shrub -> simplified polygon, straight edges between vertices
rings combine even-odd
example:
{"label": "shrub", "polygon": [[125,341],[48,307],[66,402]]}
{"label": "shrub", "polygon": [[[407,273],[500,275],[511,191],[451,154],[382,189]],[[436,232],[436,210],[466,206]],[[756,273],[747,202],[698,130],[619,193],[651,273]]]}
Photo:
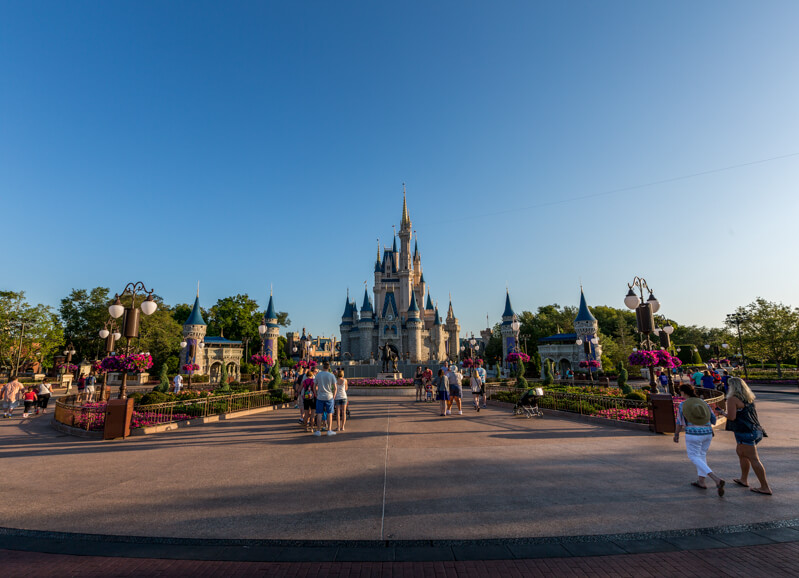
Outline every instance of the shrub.
{"label": "shrub", "polygon": [[621,361],[619,361],[617,367],[618,372],[617,383],[623,394],[628,394],[632,392],[632,388],[627,384],[628,377],[628,373],[626,369]]}
{"label": "shrub", "polygon": [[228,377],[229,377],[227,368],[226,363],[223,362],[222,364],[220,376],[220,383],[224,386],[228,386]]}
{"label": "shrub", "polygon": [[271,370],[272,381],[270,383],[270,389],[277,389],[281,387],[282,383],[282,379],[280,367],[278,363],[275,363]]}
{"label": "shrub", "polygon": [[152,391],[142,396],[139,400],[139,405],[149,405],[163,403],[170,400],[167,394],[157,391]]}
{"label": "shrub", "polygon": [[648,396],[640,391],[632,391],[626,394],[625,394],[624,398],[629,400],[646,401]]}
{"label": "shrub", "polygon": [[543,370],[544,370],[542,382],[544,386],[550,386],[554,381],[552,369],[552,360],[546,360],[544,364]]}

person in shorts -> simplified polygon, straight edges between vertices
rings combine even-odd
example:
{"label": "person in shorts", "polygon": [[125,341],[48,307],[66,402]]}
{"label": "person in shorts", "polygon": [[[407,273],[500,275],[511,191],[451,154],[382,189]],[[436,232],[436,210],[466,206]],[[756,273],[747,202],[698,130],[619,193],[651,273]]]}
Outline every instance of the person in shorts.
{"label": "person in shorts", "polygon": [[316,402],[315,390],[314,385],[313,372],[309,369],[305,374],[300,391],[302,407],[302,418],[306,431],[313,431],[314,427],[314,422]]}
{"label": "person in shorts", "polygon": [[471,372],[470,381],[470,388],[473,395],[474,408],[478,413],[480,410],[480,401],[482,394],[483,390],[481,381],[478,373],[477,372],[476,368],[473,368]]}
{"label": "person in shorts", "polygon": [[422,366],[417,366],[416,372],[414,376],[414,384],[416,391],[416,401],[419,402],[423,400],[423,396],[424,386],[423,382],[424,372]]}
{"label": "person in shorts", "polygon": [[[23,418],[27,418],[30,414],[32,409],[36,408],[38,404],[37,403],[38,397],[33,385],[24,393],[24,403]],[[38,412],[38,408],[36,411]]]}
{"label": "person in shorts", "polygon": [[181,392],[183,380],[181,374],[179,373],[174,377],[173,382],[173,393],[178,394]]}
{"label": "person in shorts", "polygon": [[344,375],[344,371],[340,369],[337,371],[336,392],[334,400],[337,425],[336,431],[345,431],[345,426],[346,422],[348,401],[347,392],[348,385]]}
{"label": "person in shorts", "polygon": [[48,383],[46,379],[38,386],[38,397],[39,407],[44,415],[45,414],[52,392],[52,385]]}
{"label": "person in shorts", "polygon": [[86,377],[86,388],[85,395],[87,401],[92,401],[94,397],[95,393],[96,382],[96,378],[93,371]]}
{"label": "person in shorts", "polygon": [[86,385],[86,377],[83,375],[81,375],[78,380],[77,387],[77,400],[82,401],[84,397]]}
{"label": "person in shorts", "polygon": [[17,378],[15,377],[12,381],[5,384],[0,391],[0,401],[5,409],[4,413],[4,417],[9,418],[13,417],[13,412],[23,398],[24,392],[24,388]]}
{"label": "person in shorts", "polygon": [[332,418],[334,410],[334,401],[337,391],[336,378],[329,370],[331,365],[326,360],[323,364],[323,370],[318,373],[314,378],[314,383],[316,395],[316,417],[318,430],[314,432],[314,436],[321,436],[322,420],[326,421],[325,422],[328,437],[336,434],[332,429]]}
{"label": "person in shorts", "polygon": [[449,397],[447,414],[451,416],[451,410],[453,405],[457,405],[459,415],[462,415],[462,375],[458,370],[457,365],[451,365],[447,377],[449,384]]}
{"label": "person in shorts", "polygon": [[440,403],[440,415],[443,416],[447,415],[447,406],[449,399],[449,386],[447,378],[443,369],[439,369],[437,377],[434,379],[433,384],[437,392],[437,398]]}

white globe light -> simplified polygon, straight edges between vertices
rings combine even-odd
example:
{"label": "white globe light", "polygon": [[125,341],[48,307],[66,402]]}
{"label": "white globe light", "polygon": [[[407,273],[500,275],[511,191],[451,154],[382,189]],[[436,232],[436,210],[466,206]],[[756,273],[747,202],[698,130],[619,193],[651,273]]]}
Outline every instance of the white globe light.
{"label": "white globe light", "polygon": [[583,343],[582,339],[580,339],[578,338],[575,342],[576,345],[582,345]]}
{"label": "white globe light", "polygon": [[115,340],[119,340],[121,338],[121,334],[120,332],[116,332],[112,334]]}
{"label": "white globe light", "polygon": [[596,345],[600,342],[599,341],[597,337],[593,337],[591,340],[591,343],[595,345]]}
{"label": "white globe light", "polygon": [[722,346],[725,349],[729,348],[729,345],[727,343],[723,343]]}
{"label": "white globe light", "polygon": [[624,303],[629,309],[634,310],[640,305],[640,301],[639,297],[635,294],[631,287],[624,299]]}
{"label": "white globe light", "polygon": [[141,305],[141,309],[144,314],[149,316],[155,312],[157,308],[157,304],[150,295]]}
{"label": "white globe light", "polygon": [[661,329],[659,328],[655,328],[654,327],[653,332],[655,335],[659,335],[661,331]]}
{"label": "white globe light", "polygon": [[260,326],[259,324],[258,330],[261,335],[264,335],[267,331],[267,326],[263,324],[261,324]]}
{"label": "white globe light", "polygon": [[110,332],[106,329],[103,329],[99,331],[99,337],[103,339],[105,339],[109,336]]}
{"label": "white globe light", "polygon": [[181,349],[182,348],[185,348],[187,346],[187,342],[186,341],[182,341],[180,344]]}
{"label": "white globe light", "polygon": [[709,344],[705,344],[704,346],[706,349],[710,349],[710,345]]}
{"label": "white globe light", "polygon": [[204,342],[200,342],[198,345],[200,349],[203,349],[205,346]]}
{"label": "white globe light", "polygon": [[648,299],[647,298],[647,303],[649,303],[653,314],[658,312],[660,308],[660,304],[658,300],[654,297],[653,293],[650,292],[650,295]]}
{"label": "white globe light", "polygon": [[674,329],[674,327],[670,325],[666,325],[663,329],[663,330],[666,334],[670,335],[673,333]]}
{"label": "white globe light", "polygon": [[124,306],[120,304],[117,298],[117,302],[108,308],[109,313],[112,318],[116,319],[122,316],[124,312]]}

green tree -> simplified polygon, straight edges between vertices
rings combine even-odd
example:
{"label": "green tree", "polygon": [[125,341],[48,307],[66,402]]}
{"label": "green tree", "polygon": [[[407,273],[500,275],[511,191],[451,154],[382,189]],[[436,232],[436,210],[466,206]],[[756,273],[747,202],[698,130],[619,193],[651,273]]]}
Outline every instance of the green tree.
{"label": "green tree", "polygon": [[740,307],[735,311],[736,315],[742,318],[741,331],[747,353],[751,357],[764,361],[772,361],[777,364],[778,375],[782,376],[782,364],[796,357],[799,352],[797,341],[799,337],[799,312],[784,304],[767,301],[758,297],[755,301],[744,307]]}
{"label": "green tree", "polygon": [[63,331],[58,319],[51,307],[40,304],[32,305],[26,301],[24,292],[0,291],[0,366],[10,369],[16,369],[18,361],[20,369],[37,362],[48,368],[53,366],[53,358],[62,348],[64,344]]}
{"label": "green tree", "polygon": [[272,379],[269,384],[268,389],[276,390],[280,388],[282,384],[282,378],[279,364],[275,363],[271,368],[270,372]]}
{"label": "green tree", "polygon": [[221,367],[220,378],[220,384],[223,388],[225,386],[229,383],[228,380],[228,375],[227,364],[223,362]]}
{"label": "green tree", "polygon": [[625,395],[632,392],[632,388],[627,384],[628,378],[628,373],[626,368],[620,360],[617,365],[617,370],[618,374],[617,383],[618,386]]}
{"label": "green tree", "polygon": [[94,359],[100,357],[104,354],[104,340],[99,338],[98,333],[109,318],[108,307],[111,303],[109,295],[109,289],[105,287],[96,287],[90,290],[82,289],[72,289],[69,295],[60,301],[59,313],[64,330],[65,340],[73,343],[77,352],[76,359]]}
{"label": "green tree", "polygon": [[226,297],[217,301],[215,305],[210,308],[206,320],[208,324],[208,335],[218,335],[234,340],[248,340],[250,344],[260,343],[260,336],[258,328],[262,321],[264,312],[260,311],[257,302],[245,294],[237,294],[236,296]]}
{"label": "green tree", "polygon": [[543,368],[543,374],[542,383],[544,387],[550,386],[554,383],[554,379],[552,365],[552,360],[546,359]]}

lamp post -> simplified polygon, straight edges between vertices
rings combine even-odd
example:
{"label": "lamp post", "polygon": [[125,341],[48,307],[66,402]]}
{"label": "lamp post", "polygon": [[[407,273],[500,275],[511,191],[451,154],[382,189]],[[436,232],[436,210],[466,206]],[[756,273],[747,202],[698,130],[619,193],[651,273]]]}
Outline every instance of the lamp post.
{"label": "lamp post", "polygon": [[[112,318],[109,318],[105,323],[103,328],[99,332],[99,337],[105,340],[105,352],[107,357],[114,351],[116,340],[122,337],[116,325],[116,321]],[[105,401],[109,397],[108,393],[107,378],[108,372],[103,370],[103,379],[101,387],[101,393],[100,400]]]}
{"label": "lamp post", "polygon": [[748,380],[748,371],[742,338],[740,324],[747,319],[740,313],[727,315],[727,323],[735,325],[737,330],[741,354],[745,375],[745,379]]}
{"label": "lamp post", "polygon": [[593,385],[593,378],[591,365],[590,365],[592,353],[591,349],[591,345],[597,345],[599,342],[598,338],[595,336],[590,339],[585,339],[585,340],[578,338],[575,342],[576,345],[583,345],[584,352],[586,360],[586,364],[588,371],[590,380]]}
{"label": "lamp post", "polygon": [[[660,302],[654,297],[653,292],[648,286],[645,279],[636,276],[632,283],[628,283],[628,292],[624,299],[625,305],[630,309],[636,312],[637,329],[641,336],[640,343],[641,350],[651,350],[655,347],[654,343],[650,340],[649,335],[654,331],[654,319],[653,315],[660,309]],[[649,367],[650,389],[655,386],[653,366]],[[644,290],[649,291],[649,298],[644,302]],[[637,290],[640,295],[635,295]]]}
{"label": "lamp post", "polygon": [[[266,318],[264,317],[261,324],[259,325],[258,330],[261,342],[260,354],[263,356],[264,355],[265,343],[266,335],[268,328],[266,324]],[[258,366],[258,390],[262,390],[263,386],[263,365],[259,363]]]}
{"label": "lamp post", "polygon": [[[68,367],[71,361],[73,355],[77,353],[71,341],[63,352],[65,356],[65,360],[64,364],[62,368],[62,383],[63,381],[63,377],[67,372]],[[71,388],[71,381],[67,389],[67,394]]]}
{"label": "lamp post", "polygon": [[721,349],[729,349],[729,345],[726,343],[722,343],[719,347],[719,344],[704,344],[705,349],[708,350],[712,349],[716,357],[717,362],[720,368],[721,364],[720,362],[721,360]]}
{"label": "lamp post", "polygon": [[[114,303],[107,309],[112,318],[118,319],[124,315],[122,323],[123,333],[126,339],[125,356],[129,356],[131,347],[131,340],[139,337],[140,312],[150,316],[157,310],[157,305],[152,296],[154,290],[147,290],[142,282],[127,283],[121,294],[116,294]],[[127,395],[127,371],[123,371],[119,394],[119,399],[125,399]],[[131,295],[131,307],[125,307],[120,300],[120,295],[124,297],[127,293]],[[136,296],[146,293],[147,297],[140,305],[140,309],[136,307]]]}
{"label": "lamp post", "polygon": [[[661,348],[668,352],[670,351],[671,345],[670,335],[674,332],[674,327],[670,324],[666,323],[663,327],[656,330],[660,340]],[[675,393],[673,378],[673,372],[667,367],[667,372],[669,393],[674,397]]]}

